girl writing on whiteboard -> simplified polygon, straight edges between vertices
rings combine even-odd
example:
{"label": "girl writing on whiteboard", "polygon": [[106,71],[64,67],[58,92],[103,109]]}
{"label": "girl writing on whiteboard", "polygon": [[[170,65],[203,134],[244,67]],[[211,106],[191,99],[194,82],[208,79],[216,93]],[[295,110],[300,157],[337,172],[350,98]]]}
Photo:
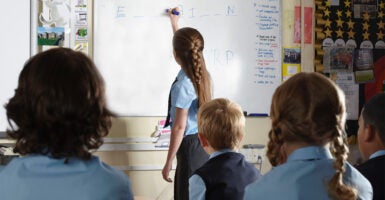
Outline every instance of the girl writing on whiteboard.
{"label": "girl writing on whiteboard", "polygon": [[267,148],[267,157],[274,168],[255,182],[246,187],[244,200],[261,199],[267,200],[278,199],[336,199],[340,200],[363,199],[372,199],[372,189],[368,180],[346,161],[348,152],[344,130],[346,115],[344,93],[333,82],[323,75],[316,72],[310,73],[301,72],[290,78],[277,88],[273,96],[270,112],[271,126]]}
{"label": "girl writing on whiteboard", "polygon": [[171,183],[172,181],[169,176],[174,158],[177,157],[177,164],[174,183],[174,200],[184,200],[188,199],[188,180],[192,173],[201,166],[208,160],[208,156],[201,146],[197,136],[198,131],[196,118],[199,106],[203,104],[211,99],[211,83],[208,71],[206,69],[205,63],[203,55],[204,41],[202,36],[196,29],[190,28],[184,28],[178,29],[179,9],[177,8],[167,10],[168,12],[174,34],[172,43],[173,43],[174,56],[176,61],[181,67],[176,79],[171,88],[169,99],[169,115],[171,119],[171,132],[169,148],[166,162],[162,171],[163,179]]}

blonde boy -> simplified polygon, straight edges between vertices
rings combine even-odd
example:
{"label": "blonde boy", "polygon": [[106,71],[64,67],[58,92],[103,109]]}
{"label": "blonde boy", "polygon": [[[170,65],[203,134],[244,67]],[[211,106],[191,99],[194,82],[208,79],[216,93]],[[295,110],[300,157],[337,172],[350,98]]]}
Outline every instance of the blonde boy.
{"label": "blonde boy", "polygon": [[243,138],[244,134],[245,119],[241,107],[237,104],[226,99],[220,98],[209,101],[200,108],[198,114],[198,136],[202,146],[206,152],[210,155],[210,159],[200,168],[196,171],[189,180],[189,193],[190,199],[243,199],[244,189],[248,184],[256,180],[260,175],[259,171],[252,165],[247,162],[242,154],[236,152],[238,146]]}

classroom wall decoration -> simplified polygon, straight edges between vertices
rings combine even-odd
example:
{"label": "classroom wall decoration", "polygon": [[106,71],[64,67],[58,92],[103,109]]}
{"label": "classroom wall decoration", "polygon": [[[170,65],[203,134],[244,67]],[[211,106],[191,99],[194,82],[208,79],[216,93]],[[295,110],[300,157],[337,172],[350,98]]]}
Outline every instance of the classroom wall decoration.
{"label": "classroom wall decoration", "polygon": [[199,30],[202,34],[205,40],[204,54],[207,67],[213,81],[213,87],[214,97],[225,97],[237,102],[249,113],[268,114],[272,94],[281,81],[281,0],[193,0],[166,0],[162,1],[146,0],[137,1],[125,0],[114,1],[108,0],[96,0],[94,4],[94,39],[93,58],[105,79],[107,86],[107,104],[120,116],[163,116],[167,114],[167,102],[170,86],[180,68],[176,63],[173,56],[171,39],[173,35],[169,18],[164,10],[178,6],[181,12],[180,27],[190,26]]}
{"label": "classroom wall decoration", "polygon": [[315,42],[315,54],[316,58],[315,63],[315,67],[316,71],[323,71],[325,66],[323,62],[324,51],[324,47],[340,47],[366,49],[384,49],[385,47],[384,39],[385,33],[385,0],[315,0],[316,13]]}
{"label": "classroom wall decoration", "polygon": [[316,16],[315,39],[315,71],[321,72],[335,77],[337,83],[344,91],[347,98],[347,102],[348,120],[348,134],[356,134],[357,130],[357,120],[361,109],[364,103],[375,94],[380,92],[385,91],[385,45],[384,41],[385,37],[385,0],[315,0]]}

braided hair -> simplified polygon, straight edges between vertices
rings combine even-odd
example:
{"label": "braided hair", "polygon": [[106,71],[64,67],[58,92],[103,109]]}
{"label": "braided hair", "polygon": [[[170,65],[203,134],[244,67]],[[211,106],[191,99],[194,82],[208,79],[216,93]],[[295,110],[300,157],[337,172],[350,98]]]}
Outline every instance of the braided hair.
{"label": "braided hair", "polygon": [[204,41],[202,35],[195,28],[186,27],[178,30],[174,33],[173,42],[173,47],[176,55],[180,60],[182,68],[192,82],[196,93],[198,97],[198,105],[200,106],[212,99],[211,92],[211,82],[209,74],[206,68],[205,62],[203,54],[204,45]]}
{"label": "braided hair", "polygon": [[335,159],[333,166],[336,171],[332,178],[330,179],[327,187],[330,196],[334,199],[355,199],[357,194],[355,190],[349,186],[344,184],[342,180],[345,169],[344,164],[347,158],[348,150],[346,143],[346,134],[344,130],[345,120],[346,116],[345,111],[345,100],[342,91],[330,80],[321,74],[313,72],[314,73],[299,73],[289,79],[277,88],[273,96],[271,107],[271,113],[272,127],[269,133],[269,141],[267,147],[267,157],[273,166],[281,164],[286,161],[280,153],[280,149],[284,142],[299,142],[311,145],[322,146],[329,143],[331,152]]}

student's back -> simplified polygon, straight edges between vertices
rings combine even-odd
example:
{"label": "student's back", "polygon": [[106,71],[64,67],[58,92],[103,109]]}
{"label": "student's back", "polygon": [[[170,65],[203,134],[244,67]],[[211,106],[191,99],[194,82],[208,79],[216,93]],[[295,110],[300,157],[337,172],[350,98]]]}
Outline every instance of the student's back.
{"label": "student's back", "polygon": [[252,165],[245,160],[244,156],[236,151],[240,142],[242,141],[244,134],[245,119],[241,107],[237,104],[226,99],[219,98],[208,102],[203,105],[198,113],[198,126],[199,132],[198,136],[202,146],[207,153],[210,154],[210,159],[192,175],[189,181],[189,185],[190,199],[198,200],[219,199],[228,199],[235,200],[242,199],[244,194],[244,188],[249,184],[258,179],[260,175],[259,171]]}
{"label": "student's back", "polygon": [[87,161],[83,161],[76,158],[70,158],[67,163],[62,159],[54,159],[46,156],[38,155],[30,155],[23,157],[13,159],[0,173],[0,192],[2,200],[22,200],[29,199],[44,200],[48,199],[63,200],[86,200],[131,199],[130,183],[125,174],[101,162],[96,156]]}
{"label": "student's back", "polygon": [[[253,183],[246,188],[246,192],[245,199],[249,200],[253,199],[274,200],[278,199],[299,200],[323,200],[332,199],[329,195],[327,185],[329,181],[335,173],[335,169],[333,167],[334,160],[329,152],[322,148],[310,147],[296,150],[290,155],[285,164],[280,165],[275,167],[269,172]],[[357,192],[359,197],[367,197],[371,195],[369,182],[351,165],[346,163],[345,165],[346,169],[343,180],[347,185],[353,185],[358,190]],[[316,159],[313,157],[307,159],[301,156],[306,156],[306,154],[318,155]],[[361,199],[371,199],[369,198],[358,198]]]}
{"label": "student's back", "polygon": [[0,195],[2,200],[14,200],[31,199],[35,200],[68,199],[90,200],[101,199],[108,199],[117,200],[124,199],[129,200],[133,199],[128,178],[124,173],[103,163],[91,153],[103,144],[103,137],[107,135],[111,127],[111,119],[113,115],[106,106],[104,82],[95,65],[85,54],[65,48],[56,48],[39,53],[27,61],[19,77],[19,82],[14,95],[5,106],[10,128],[7,132],[8,136],[16,141],[14,151],[23,157],[13,159],[0,172]]}
{"label": "student's back", "polygon": [[340,200],[363,199],[372,199],[372,187],[366,178],[346,162],[348,151],[346,143],[346,135],[344,131],[346,116],[344,93],[331,80],[318,73],[306,73],[302,72],[295,75],[284,82],[276,89],[273,96],[270,110],[271,126],[266,154],[273,167],[271,171],[266,174],[256,182],[247,186],[245,193],[245,199],[262,199],[266,200],[281,199],[299,200],[318,199],[336,199]]}

